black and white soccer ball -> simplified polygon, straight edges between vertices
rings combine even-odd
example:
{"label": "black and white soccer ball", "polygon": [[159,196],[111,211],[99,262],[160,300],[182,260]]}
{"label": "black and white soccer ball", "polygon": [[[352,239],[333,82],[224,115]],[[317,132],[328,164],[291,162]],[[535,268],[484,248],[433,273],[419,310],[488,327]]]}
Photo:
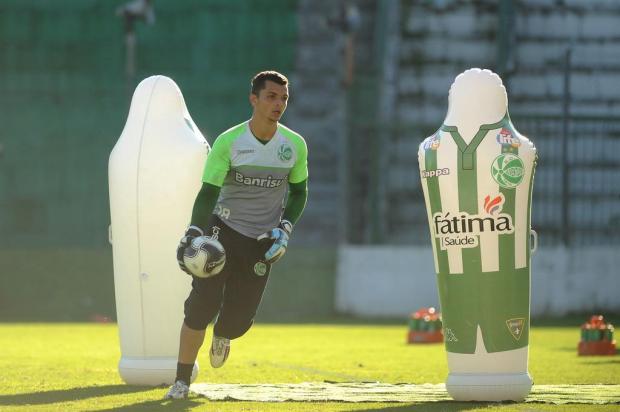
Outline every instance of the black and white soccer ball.
{"label": "black and white soccer ball", "polygon": [[202,278],[208,278],[219,274],[222,270],[226,262],[226,254],[223,245],[217,240],[207,236],[200,236],[193,239],[188,247],[185,248],[183,258],[185,265],[190,272],[197,277]]}

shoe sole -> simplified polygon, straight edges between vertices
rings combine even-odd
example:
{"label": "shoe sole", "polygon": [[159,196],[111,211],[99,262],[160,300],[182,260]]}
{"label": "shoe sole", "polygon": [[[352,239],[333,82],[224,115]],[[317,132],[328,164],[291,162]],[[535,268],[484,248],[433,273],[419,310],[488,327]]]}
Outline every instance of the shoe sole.
{"label": "shoe sole", "polygon": [[213,362],[213,351],[210,351],[210,363],[213,368],[219,368],[223,366],[227,359],[229,355],[230,351],[230,347],[228,346],[226,349],[226,351],[223,360],[220,365],[215,365]]}

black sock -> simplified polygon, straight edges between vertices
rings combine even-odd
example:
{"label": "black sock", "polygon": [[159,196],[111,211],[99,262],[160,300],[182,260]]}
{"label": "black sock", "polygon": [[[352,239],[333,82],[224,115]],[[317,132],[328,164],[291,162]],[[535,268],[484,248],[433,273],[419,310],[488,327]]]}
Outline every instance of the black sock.
{"label": "black sock", "polygon": [[190,383],[191,377],[194,365],[195,364],[191,364],[177,363],[177,374],[175,380],[175,381],[180,380],[187,384],[188,386]]}

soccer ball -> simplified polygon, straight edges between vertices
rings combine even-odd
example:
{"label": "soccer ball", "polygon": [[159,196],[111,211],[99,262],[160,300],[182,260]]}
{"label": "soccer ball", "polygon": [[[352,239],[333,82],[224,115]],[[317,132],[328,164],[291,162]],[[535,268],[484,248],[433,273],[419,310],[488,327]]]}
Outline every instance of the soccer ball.
{"label": "soccer ball", "polygon": [[207,236],[201,236],[193,239],[189,246],[184,249],[183,260],[188,270],[194,275],[200,278],[208,278],[219,274],[222,270],[226,262],[226,256],[225,251],[221,243],[217,240]]}

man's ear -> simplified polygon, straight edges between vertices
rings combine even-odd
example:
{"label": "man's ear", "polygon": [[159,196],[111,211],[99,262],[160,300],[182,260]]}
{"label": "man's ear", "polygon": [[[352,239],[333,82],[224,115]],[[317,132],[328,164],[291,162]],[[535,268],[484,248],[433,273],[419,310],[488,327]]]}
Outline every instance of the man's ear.
{"label": "man's ear", "polygon": [[250,93],[249,98],[250,104],[254,107],[256,106],[258,98],[254,93]]}

